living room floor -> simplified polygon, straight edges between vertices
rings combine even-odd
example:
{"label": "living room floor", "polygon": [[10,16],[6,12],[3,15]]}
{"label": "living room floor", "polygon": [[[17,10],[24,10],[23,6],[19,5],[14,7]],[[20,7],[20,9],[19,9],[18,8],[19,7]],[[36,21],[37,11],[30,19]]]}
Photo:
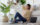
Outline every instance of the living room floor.
{"label": "living room floor", "polygon": [[26,23],[22,24],[11,24],[7,22],[0,22],[0,25],[40,25],[40,23],[30,23],[24,24]]}

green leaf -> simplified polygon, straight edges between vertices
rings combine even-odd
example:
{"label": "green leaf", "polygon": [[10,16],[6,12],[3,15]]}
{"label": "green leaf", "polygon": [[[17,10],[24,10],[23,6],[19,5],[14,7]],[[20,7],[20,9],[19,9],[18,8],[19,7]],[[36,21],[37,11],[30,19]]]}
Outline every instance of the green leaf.
{"label": "green leaf", "polygon": [[[13,4],[11,4],[7,6],[6,5],[2,3],[3,6],[0,6],[0,8],[1,8],[3,13],[6,13],[10,11],[10,6]],[[5,6],[4,7],[4,5],[5,5]]]}
{"label": "green leaf", "polygon": [[6,6],[6,5],[2,3],[1,3],[5,8]]}
{"label": "green leaf", "polygon": [[6,7],[4,11],[4,13],[6,13],[10,11],[10,5]]}
{"label": "green leaf", "polygon": [[10,4],[7,8],[7,9],[10,8]]}
{"label": "green leaf", "polygon": [[5,8],[2,6],[0,6],[0,7],[2,10],[3,13]]}
{"label": "green leaf", "polygon": [[22,5],[26,3],[26,0],[20,0],[20,1]]}
{"label": "green leaf", "polygon": [[4,9],[4,7],[2,6],[0,6],[1,9]]}

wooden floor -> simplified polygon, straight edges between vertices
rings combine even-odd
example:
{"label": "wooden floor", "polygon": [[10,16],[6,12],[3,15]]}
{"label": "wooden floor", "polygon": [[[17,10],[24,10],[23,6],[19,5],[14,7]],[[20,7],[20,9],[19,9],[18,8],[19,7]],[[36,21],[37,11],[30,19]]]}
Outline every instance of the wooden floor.
{"label": "wooden floor", "polygon": [[0,22],[0,25],[40,25],[40,23],[30,23],[24,24],[26,23],[22,24],[10,24],[7,22]]}

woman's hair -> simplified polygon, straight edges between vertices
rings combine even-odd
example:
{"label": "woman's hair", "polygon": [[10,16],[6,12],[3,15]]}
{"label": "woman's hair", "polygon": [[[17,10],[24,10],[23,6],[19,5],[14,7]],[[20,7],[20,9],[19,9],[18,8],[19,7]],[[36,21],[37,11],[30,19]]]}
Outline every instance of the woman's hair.
{"label": "woman's hair", "polygon": [[30,10],[31,6],[30,4],[27,4],[28,8],[29,6],[28,10]]}
{"label": "woman's hair", "polygon": [[18,4],[19,1],[20,0],[16,0]]}

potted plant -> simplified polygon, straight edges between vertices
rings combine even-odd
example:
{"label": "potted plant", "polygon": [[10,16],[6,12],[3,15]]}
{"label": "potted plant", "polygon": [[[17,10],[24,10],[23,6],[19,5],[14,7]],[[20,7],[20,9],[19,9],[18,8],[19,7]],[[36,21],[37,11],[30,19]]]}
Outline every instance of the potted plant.
{"label": "potted plant", "polygon": [[7,14],[10,10],[10,7],[11,5],[6,6],[5,4],[1,3],[3,5],[0,5],[0,8],[3,10],[0,10],[4,13],[3,22],[8,22],[8,19]]}
{"label": "potted plant", "polygon": [[26,2],[26,0],[20,0],[20,1],[23,6]]}

